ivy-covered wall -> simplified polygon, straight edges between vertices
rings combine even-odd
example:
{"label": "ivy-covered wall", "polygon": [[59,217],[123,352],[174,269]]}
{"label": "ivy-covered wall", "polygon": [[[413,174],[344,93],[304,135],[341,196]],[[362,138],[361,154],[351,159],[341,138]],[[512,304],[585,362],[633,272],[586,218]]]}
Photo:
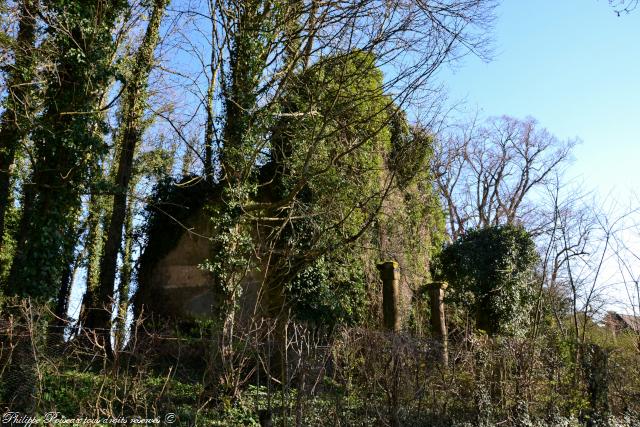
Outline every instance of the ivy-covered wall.
{"label": "ivy-covered wall", "polygon": [[[287,313],[300,320],[324,325],[374,323],[379,324],[381,315],[381,285],[376,264],[383,260],[397,260],[401,271],[401,311],[405,325],[421,323],[426,317],[421,305],[412,313],[412,302],[423,284],[430,281],[429,264],[434,248],[440,247],[444,234],[444,217],[432,184],[429,168],[433,139],[428,130],[410,126],[404,113],[383,90],[383,76],[371,53],[355,51],[322,60],[307,69],[299,70],[284,93],[279,115],[268,134],[268,150],[257,174],[253,202],[267,207],[262,210],[244,212],[244,205],[229,211],[224,180],[212,190],[204,181],[190,186],[168,183],[158,189],[157,202],[173,210],[165,213],[152,207],[148,227],[149,243],[141,260],[140,295],[155,295],[147,287],[166,287],[196,288],[205,286],[206,277],[214,288],[221,286],[216,278],[233,276],[247,294],[238,308],[248,310],[242,305],[258,303],[258,311],[270,315]],[[188,263],[212,272],[208,277],[191,273],[192,279],[177,278],[180,263]],[[181,219],[188,221],[189,232],[176,223]],[[238,268],[234,274],[219,269]],[[240,245],[233,235],[244,236]],[[238,255],[243,262],[230,262]],[[189,209],[175,211],[181,204]],[[210,239],[208,250],[202,245]],[[176,273],[168,274],[170,265]],[[236,215],[231,222],[225,218]]]}

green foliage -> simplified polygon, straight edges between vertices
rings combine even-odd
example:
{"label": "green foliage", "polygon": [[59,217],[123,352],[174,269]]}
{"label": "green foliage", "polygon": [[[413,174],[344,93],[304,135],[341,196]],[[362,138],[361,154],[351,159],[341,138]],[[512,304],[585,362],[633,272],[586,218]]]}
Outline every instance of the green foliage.
{"label": "green foliage", "polygon": [[[264,141],[264,134],[273,116],[271,108],[258,108],[256,104],[258,100],[259,85],[265,69],[268,53],[276,36],[275,26],[280,10],[277,5],[261,0],[250,0],[232,4],[229,12],[234,15],[236,25],[230,34],[231,46],[227,78],[222,80],[225,103],[224,145],[221,151],[221,161],[224,179],[236,186],[247,184],[255,167],[255,151]],[[240,200],[241,204],[247,200]]]}
{"label": "green foliage", "polygon": [[364,318],[364,310],[366,306],[366,281],[363,262],[346,251],[342,251],[334,254],[320,257],[296,275],[287,287],[287,296],[292,307],[294,317],[300,320],[323,325],[355,324]]}
{"label": "green foliage", "polygon": [[[17,232],[20,216],[20,209],[12,204],[7,207],[5,212],[4,225],[5,226],[4,233],[2,240],[2,246],[0,252],[0,284],[6,283],[6,280],[9,273],[9,268],[11,264],[11,260],[15,251],[15,233]],[[0,288],[0,293],[3,291]]]}
{"label": "green foliage", "polygon": [[387,118],[385,107],[388,101],[382,92],[382,74],[376,66],[372,55],[358,51],[323,60],[298,76],[291,85],[283,103],[283,116],[273,131],[271,155],[278,182],[272,197],[287,197],[302,179],[307,184],[297,196],[293,214],[307,215],[312,234],[324,233],[328,244],[358,231],[368,216],[380,204],[380,184],[383,161],[382,152],[389,147],[389,132],[386,126]]}
{"label": "green foliage", "polygon": [[8,13],[7,15],[8,8],[6,4],[6,0],[2,0],[0,3],[0,28],[3,30],[0,30],[0,50],[6,51],[10,49],[13,45],[14,41],[12,37],[7,33],[5,29],[7,25],[8,17]]}
{"label": "green foliage", "polygon": [[433,149],[434,137],[427,130],[417,127],[411,127],[407,121],[406,112],[394,107],[389,109],[389,126],[391,134],[391,141],[392,149],[389,156],[389,162],[390,168],[396,175],[396,181],[400,189],[405,189],[410,183],[415,182],[416,177],[420,178],[424,178],[430,175],[429,161],[433,155]]}
{"label": "green foliage", "polygon": [[281,106],[281,113],[271,132],[270,160],[261,168],[261,182],[265,183],[261,198],[269,201],[292,200],[272,215],[286,218],[287,225],[280,234],[279,248],[287,255],[286,265],[287,277],[294,277],[287,286],[289,299],[300,318],[331,323],[352,323],[358,319],[365,306],[366,283],[377,282],[377,273],[367,275],[367,267],[386,257],[401,259],[412,276],[409,281],[422,281],[428,274],[428,263],[433,245],[440,243],[444,228],[442,211],[434,192],[428,165],[432,152],[433,138],[426,131],[409,126],[405,115],[383,91],[383,76],[371,52],[353,51],[322,59],[312,66],[296,73],[286,87]]}
{"label": "green foliage", "polygon": [[505,225],[470,231],[453,243],[442,250],[433,266],[434,277],[449,282],[449,300],[471,311],[476,317],[478,327],[490,334],[503,333],[517,333],[527,321],[533,297],[532,286],[533,270],[539,260],[535,245],[527,231],[519,226]]}
{"label": "green foliage", "polygon": [[294,213],[311,217],[313,230],[320,239],[319,245],[326,247],[358,232],[368,219],[375,213],[381,202],[381,183],[384,164],[383,153],[390,149],[390,132],[387,126],[388,118],[386,110],[389,101],[382,91],[382,72],[376,67],[373,55],[358,51],[323,59],[299,75],[290,86],[282,106],[283,116],[273,132],[271,155],[278,168],[280,184],[278,195],[285,198],[301,180],[307,181],[304,190],[297,199],[300,203],[294,206]]}
{"label": "green foliage", "polygon": [[382,74],[375,64],[374,55],[356,51],[323,59],[306,70],[300,71],[292,78],[283,97],[280,117],[271,130],[270,160],[261,169],[261,181],[266,183],[260,197],[270,201],[291,200],[285,208],[272,213],[289,222],[280,235],[277,245],[286,256],[279,271],[285,277],[286,297],[298,318],[325,324],[352,323],[360,319],[365,305],[366,261],[363,251],[354,251],[350,245],[363,230],[371,226],[383,200],[381,184],[384,179],[384,153],[390,150],[390,134],[386,107],[390,101],[382,92]]}
{"label": "green foliage", "polygon": [[238,291],[238,281],[244,276],[244,272],[249,265],[254,245],[253,238],[250,233],[250,225],[245,222],[241,214],[242,201],[249,200],[250,195],[254,190],[248,190],[246,186],[239,186],[235,187],[223,186],[220,198],[211,200],[207,207],[211,220],[216,226],[212,240],[212,245],[215,249],[213,257],[202,264],[204,268],[214,274],[224,293],[230,296]]}
{"label": "green foliage", "polygon": [[108,149],[102,136],[107,130],[99,104],[100,97],[113,77],[115,71],[110,61],[113,50],[112,30],[116,20],[129,4],[124,0],[92,3],[64,0],[51,0],[44,3],[56,21],[49,29],[48,45],[55,48],[53,60],[56,66],[47,69],[45,76],[46,88],[43,98],[44,110],[32,135],[35,161],[33,171],[34,191],[26,197],[18,247],[9,282],[9,293],[47,299],[56,295],[64,267],[69,261],[66,257],[68,246],[77,243],[70,241],[81,202],[80,196],[88,189],[90,173],[100,155]]}
{"label": "green foliage", "polygon": [[[129,373],[116,377],[93,372],[85,372],[70,369],[62,371],[48,370],[43,373],[42,395],[40,406],[54,411],[67,418],[95,417],[93,408],[99,395],[112,400],[110,410],[117,414],[125,414],[129,417],[143,416],[151,410],[148,405],[153,403],[157,414],[172,412],[183,422],[193,421],[197,416],[197,401],[204,391],[200,383],[189,383],[151,374],[145,378],[137,377]],[[128,404],[122,405],[115,397],[125,398]]]}
{"label": "green foliage", "polygon": [[254,248],[250,222],[241,213],[243,209],[256,196],[257,184],[256,179],[259,154],[265,145],[265,136],[274,119],[274,102],[259,106],[260,85],[270,51],[277,36],[276,26],[281,10],[279,4],[260,0],[229,3],[229,13],[234,23],[229,31],[230,51],[221,81],[224,111],[222,138],[224,142],[219,151],[222,190],[219,199],[214,201],[209,208],[215,228],[212,241],[213,256],[201,265],[212,274],[223,295],[221,317],[231,319],[242,289],[239,285],[251,260]]}
{"label": "green foliage", "polygon": [[[11,52],[14,60],[11,65],[3,64],[5,95],[2,101],[2,113],[0,117],[0,284],[4,287],[10,264],[15,251],[15,236],[20,210],[15,207],[15,198],[14,189],[22,176],[21,169],[24,165],[23,160],[26,156],[24,150],[24,144],[33,124],[33,118],[36,114],[37,95],[38,91],[32,83],[36,74],[36,39],[37,28],[35,16],[39,4],[35,1],[27,0],[16,5],[20,11],[17,34],[14,40],[3,32],[0,36],[0,46],[8,43],[11,47],[4,52]],[[5,19],[7,11],[5,1],[0,6],[0,19]],[[0,28],[5,29],[4,21]]]}

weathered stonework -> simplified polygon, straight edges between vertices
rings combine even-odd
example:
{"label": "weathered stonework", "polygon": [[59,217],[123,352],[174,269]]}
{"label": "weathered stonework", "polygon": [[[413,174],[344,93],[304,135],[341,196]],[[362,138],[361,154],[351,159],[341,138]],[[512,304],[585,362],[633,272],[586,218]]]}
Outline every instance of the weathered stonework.
{"label": "weathered stonework", "polygon": [[[215,318],[220,313],[223,297],[212,274],[202,268],[206,261],[215,258],[213,239],[215,231],[210,205],[221,197],[217,188],[208,189],[203,183],[200,187],[188,186],[188,182],[167,201],[163,199],[149,233],[149,243],[140,258],[139,284],[134,303],[137,316],[143,309],[143,315],[179,320]],[[430,235],[429,221],[415,221],[415,206],[420,206],[426,201],[415,199],[411,209],[401,191],[392,191],[383,205],[376,228],[360,248],[359,254],[364,262],[364,275],[370,285],[370,309],[380,313],[381,322],[389,330],[398,331],[409,327],[412,319],[422,322],[423,318],[412,311],[412,301],[428,276],[429,252],[432,242]],[[251,261],[253,268],[248,268],[246,275],[240,282],[239,316],[245,319],[254,314],[270,317],[278,315],[286,299],[284,284],[275,276],[273,264],[268,268],[257,253]],[[382,259],[394,260],[389,265],[376,272],[374,267]],[[263,234],[258,230],[253,233],[257,249],[261,246],[258,237]],[[277,252],[262,256],[273,263]],[[388,283],[380,287],[386,276],[390,274]],[[264,277],[267,270],[271,272],[271,278]]]}
{"label": "weathered stonework", "polygon": [[448,285],[446,282],[433,282],[426,285],[429,295],[430,301],[431,327],[433,336],[439,347],[438,351],[440,360],[444,366],[448,365],[448,336],[446,322],[444,298],[444,293]]}
{"label": "weathered stonework", "polygon": [[[181,319],[214,317],[218,312],[221,302],[213,275],[202,268],[203,263],[212,257],[212,246],[210,238],[213,232],[213,226],[209,218],[203,211],[199,211],[186,222],[184,230],[174,247],[146,270],[146,274],[139,278],[141,295],[138,296],[138,303],[143,305],[145,311],[167,318]],[[248,314],[255,306],[257,293],[263,279],[258,268],[248,273],[241,283],[243,289],[241,303],[244,314]]]}
{"label": "weathered stonework", "polygon": [[383,324],[386,329],[397,332],[401,329],[402,325],[401,305],[400,300],[400,275],[398,263],[394,261],[388,261],[377,265],[379,270],[383,286]]}

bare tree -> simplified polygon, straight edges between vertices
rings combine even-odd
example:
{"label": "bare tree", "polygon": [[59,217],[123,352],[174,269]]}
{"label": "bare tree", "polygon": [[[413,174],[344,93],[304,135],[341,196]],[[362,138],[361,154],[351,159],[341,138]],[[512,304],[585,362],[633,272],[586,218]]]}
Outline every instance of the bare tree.
{"label": "bare tree", "polygon": [[609,0],[609,4],[613,7],[619,17],[622,13],[629,13],[636,9],[638,5],[638,0]]}
{"label": "bare tree", "polygon": [[543,128],[532,117],[521,120],[506,116],[489,119],[481,125],[476,116],[468,123],[454,128],[451,132],[441,135],[432,166],[448,217],[448,230],[452,239],[456,239],[468,229],[516,222],[525,223],[534,235],[540,224],[535,224],[536,205],[532,199],[536,189],[541,188],[569,159],[570,151],[578,140],[561,141]]}
{"label": "bare tree", "polygon": [[[629,214],[621,220],[620,231],[612,236],[612,249],[614,253],[613,257],[617,268],[617,278],[614,289],[620,297],[620,301],[615,301],[629,314],[636,316],[640,316],[640,270],[637,265],[640,260],[637,249],[640,244],[640,230],[638,214],[638,209],[629,210]],[[640,351],[640,330],[635,330],[638,341],[638,348]],[[637,195],[634,202],[635,206],[639,205]]]}
{"label": "bare tree", "polygon": [[[556,182],[547,186],[549,196],[547,206],[548,225],[537,238],[543,254],[541,267],[538,305],[535,313],[534,336],[540,320],[541,305],[545,303],[555,316],[558,326],[565,336],[580,344],[586,343],[589,328],[603,316],[604,310],[614,302],[611,292],[619,292],[620,284],[624,284],[632,306],[635,299],[632,284],[636,275],[632,266],[634,257],[633,251],[629,251],[629,231],[633,229],[637,210],[621,208],[615,201],[599,201],[573,184],[561,186],[558,177]],[[570,320],[570,329],[564,328]],[[575,349],[577,359],[579,349]],[[556,301],[547,299],[556,297]]]}

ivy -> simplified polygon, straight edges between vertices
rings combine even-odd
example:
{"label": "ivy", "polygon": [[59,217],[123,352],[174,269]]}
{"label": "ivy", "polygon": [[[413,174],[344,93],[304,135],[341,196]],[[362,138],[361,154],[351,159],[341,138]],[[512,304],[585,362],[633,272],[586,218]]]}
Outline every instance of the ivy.
{"label": "ivy", "polygon": [[534,296],[532,286],[534,269],[538,261],[538,255],[532,238],[523,227],[512,225],[501,225],[488,228],[471,230],[450,245],[444,248],[432,266],[433,275],[438,279],[448,281],[450,285],[448,300],[475,314],[477,327],[492,335],[499,333],[514,334],[521,332],[527,321]]}
{"label": "ivy", "polygon": [[70,241],[81,205],[81,195],[87,192],[90,174],[97,160],[108,148],[103,138],[107,130],[103,115],[98,109],[100,96],[114,76],[115,71],[110,61],[113,48],[112,30],[117,19],[129,4],[123,0],[90,3],[65,0],[51,0],[43,3],[55,21],[48,29],[49,37],[46,43],[55,48],[54,59],[55,65],[45,73],[46,90],[43,96],[44,110],[32,134],[34,145],[33,188],[26,189],[23,212],[18,239],[17,249],[9,279],[9,293],[47,300],[55,296],[60,285],[62,272],[68,261],[65,248],[74,243]]}

